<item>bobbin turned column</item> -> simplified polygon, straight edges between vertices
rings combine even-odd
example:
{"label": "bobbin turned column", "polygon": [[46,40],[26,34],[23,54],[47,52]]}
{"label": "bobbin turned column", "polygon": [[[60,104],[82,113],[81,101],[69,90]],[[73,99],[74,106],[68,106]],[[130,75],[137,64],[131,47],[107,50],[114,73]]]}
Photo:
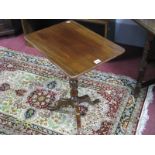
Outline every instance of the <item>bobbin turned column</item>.
{"label": "bobbin turned column", "polygon": [[70,86],[70,93],[71,99],[74,104],[76,113],[77,128],[77,134],[80,134],[81,125],[81,121],[80,108],[79,104],[78,91],[78,80],[75,78],[70,78],[69,82]]}
{"label": "bobbin turned column", "polygon": [[149,55],[149,54],[151,47],[151,42],[153,39],[154,35],[152,33],[148,32],[147,35],[147,39],[145,43],[143,54],[140,67],[139,72],[137,79],[137,83],[136,85],[134,94],[135,98],[137,98],[139,94],[142,87],[143,87],[143,83],[144,77],[146,70],[148,62],[147,63]]}

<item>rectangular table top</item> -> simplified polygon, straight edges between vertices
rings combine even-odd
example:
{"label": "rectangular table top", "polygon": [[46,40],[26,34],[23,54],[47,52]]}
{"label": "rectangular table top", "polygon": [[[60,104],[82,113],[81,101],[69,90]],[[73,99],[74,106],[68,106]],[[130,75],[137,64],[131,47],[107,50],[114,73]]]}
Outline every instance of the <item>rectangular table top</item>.
{"label": "rectangular table top", "polygon": [[72,78],[76,77],[92,69],[98,65],[102,63],[106,62],[120,55],[124,52],[124,49],[116,44],[101,36],[81,25],[74,21],[67,21],[61,23],[29,34],[25,36],[26,41],[27,41],[33,46],[39,50],[52,62],[61,69],[68,75]]}

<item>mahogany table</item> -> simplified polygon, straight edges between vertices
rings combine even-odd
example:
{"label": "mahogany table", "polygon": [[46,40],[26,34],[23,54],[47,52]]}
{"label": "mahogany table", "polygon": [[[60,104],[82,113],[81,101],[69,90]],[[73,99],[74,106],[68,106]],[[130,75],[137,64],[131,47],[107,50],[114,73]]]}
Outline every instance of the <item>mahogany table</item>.
{"label": "mahogany table", "polygon": [[58,110],[60,107],[70,105],[75,108],[76,113],[77,127],[77,133],[80,134],[81,122],[81,110],[79,106],[81,102],[86,101],[91,104],[95,104],[99,102],[99,99],[91,101],[89,96],[87,94],[83,96],[79,97],[78,94],[78,77],[84,73],[89,71],[96,67],[96,66],[106,62],[120,55],[124,52],[123,48],[108,40],[99,35],[74,21],[66,21],[44,29],[28,34],[25,37],[26,41],[39,50],[53,63],[61,69],[69,77],[70,91],[70,99],[60,99],[55,106],[49,104],[48,109],[53,110]]}

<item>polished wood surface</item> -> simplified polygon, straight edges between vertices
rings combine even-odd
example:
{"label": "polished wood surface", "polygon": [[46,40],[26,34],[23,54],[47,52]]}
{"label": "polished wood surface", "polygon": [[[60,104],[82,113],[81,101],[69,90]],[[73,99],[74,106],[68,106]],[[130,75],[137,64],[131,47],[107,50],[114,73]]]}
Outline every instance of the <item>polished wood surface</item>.
{"label": "polished wood surface", "polygon": [[116,57],[124,52],[124,49],[103,37],[93,32],[81,25],[73,21],[68,21],[37,31],[32,33],[25,36],[25,39],[36,48],[45,54],[46,57],[56,65],[59,67],[72,78],[76,77],[81,74],[90,70],[100,64],[108,61]]}

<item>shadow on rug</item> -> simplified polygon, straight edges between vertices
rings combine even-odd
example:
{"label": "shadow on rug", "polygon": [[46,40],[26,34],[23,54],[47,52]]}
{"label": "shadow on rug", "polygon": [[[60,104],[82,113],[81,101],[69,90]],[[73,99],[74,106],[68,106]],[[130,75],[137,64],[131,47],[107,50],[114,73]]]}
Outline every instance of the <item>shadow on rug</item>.
{"label": "shadow on rug", "polygon": [[[65,107],[58,111],[53,111],[47,110],[48,106],[57,102],[61,98],[69,98],[69,85],[67,76],[45,58],[41,58],[19,53],[15,51],[6,48],[0,47],[0,134],[70,134],[72,135],[77,133],[74,111],[71,107]],[[139,98],[135,101],[133,96],[133,92],[136,81],[128,77],[111,74],[94,70],[88,73],[87,73],[79,78],[79,96],[86,94],[90,95],[92,100],[96,99],[100,99],[100,103],[92,106],[84,102],[80,105],[88,108],[86,115],[82,116],[82,134],[97,134],[101,135],[122,134],[135,134],[136,132],[139,119],[147,93],[147,89],[142,89]]]}

